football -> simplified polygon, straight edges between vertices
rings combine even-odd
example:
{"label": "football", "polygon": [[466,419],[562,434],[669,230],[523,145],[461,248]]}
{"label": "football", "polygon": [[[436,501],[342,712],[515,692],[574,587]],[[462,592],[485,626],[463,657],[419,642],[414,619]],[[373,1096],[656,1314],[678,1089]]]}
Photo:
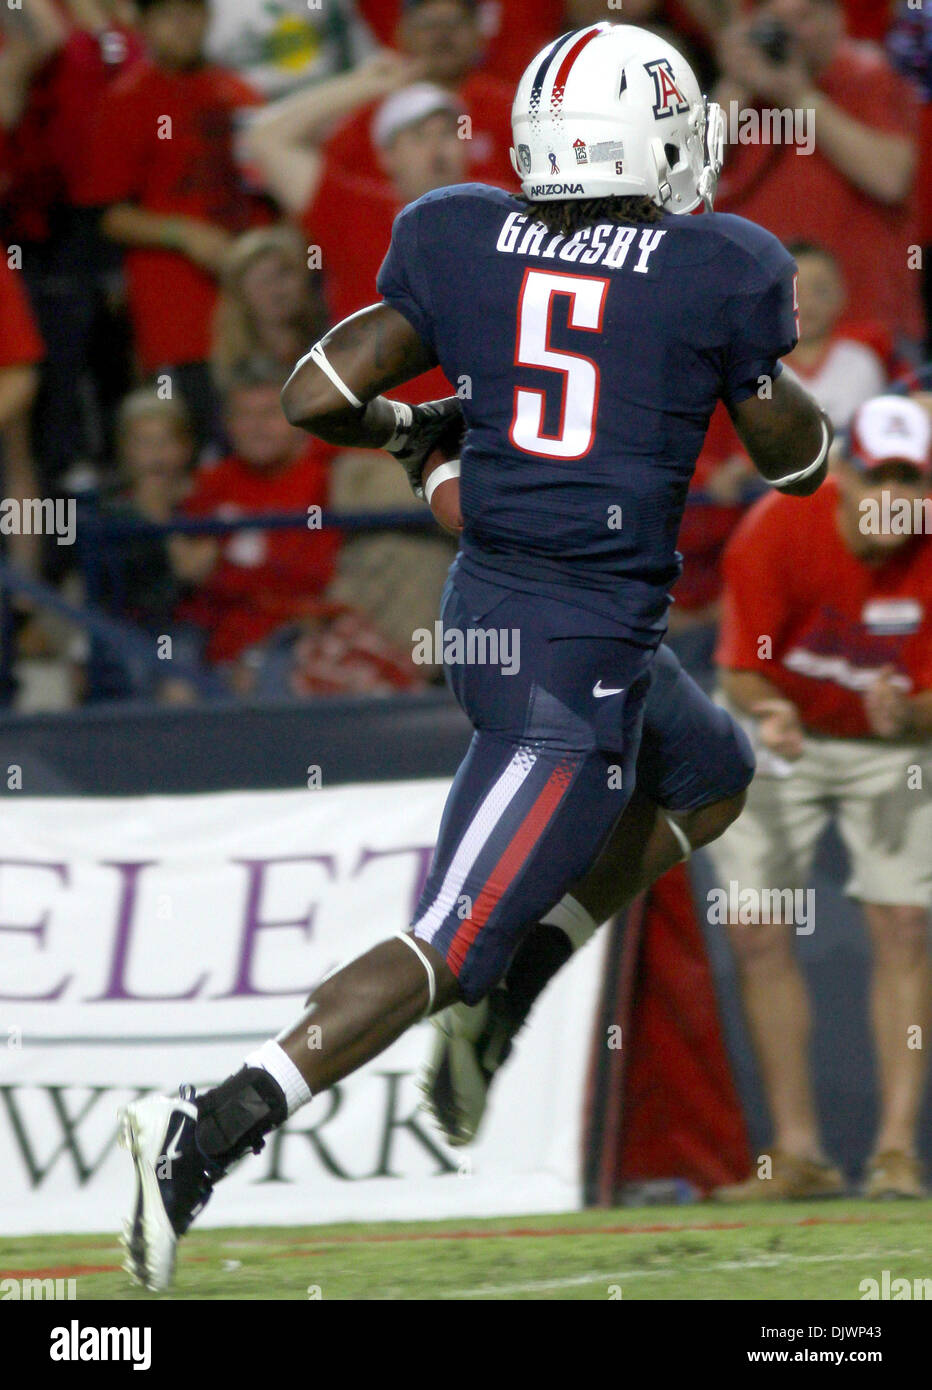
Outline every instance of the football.
{"label": "football", "polygon": [[449,458],[443,448],[438,447],[433,450],[425,462],[421,476],[425,497],[437,522],[451,534],[460,534],[463,525],[460,507],[460,490],[459,485],[460,463],[458,457]]}

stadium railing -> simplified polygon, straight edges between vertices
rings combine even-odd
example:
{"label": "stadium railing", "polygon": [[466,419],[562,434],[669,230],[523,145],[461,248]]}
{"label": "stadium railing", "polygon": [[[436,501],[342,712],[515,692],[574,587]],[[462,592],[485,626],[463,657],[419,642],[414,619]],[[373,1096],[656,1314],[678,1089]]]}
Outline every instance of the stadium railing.
{"label": "stadium railing", "polygon": [[[17,594],[27,597],[36,608],[44,609],[87,633],[93,650],[101,647],[117,660],[145,671],[164,670],[151,636],[127,617],[117,616],[124,602],[122,566],[117,562],[120,545],[131,539],[168,537],[174,534],[226,536],[241,531],[270,530],[337,530],[349,535],[393,531],[437,535],[437,523],[428,511],[350,512],[322,511],[310,529],[308,513],[252,513],[233,518],[176,517],[164,523],[107,514],[100,508],[98,495],[89,492],[77,499],[77,562],[83,578],[85,595],[81,605],[68,601],[50,584],[27,575],[0,558],[0,705],[8,701],[15,688],[15,620],[12,598]],[[173,673],[190,681],[204,699],[223,700],[215,682],[201,666],[179,657],[173,660]],[[720,506],[716,499],[700,491],[689,493],[689,507]],[[755,487],[744,500],[751,502],[761,489]],[[105,607],[101,599],[106,586],[111,599]]]}
{"label": "stadium railing", "polygon": [[[64,598],[52,585],[31,577],[0,558],[0,701],[14,689],[15,627],[13,597],[18,594],[28,598],[36,608],[43,609],[83,630],[122,661],[156,671],[160,662],[150,635],[131,620],[113,614],[123,607],[122,568],[116,561],[120,544],[130,539],[167,537],[173,534],[224,535],[247,530],[309,530],[307,513],[257,513],[229,519],[176,517],[165,523],[105,515],[87,495],[78,500],[77,559],[85,590],[84,602],[79,605]],[[351,535],[384,531],[436,532],[436,524],[428,512],[337,512],[323,511],[315,521],[314,530],[335,529]],[[215,683],[207,678],[203,669],[181,657],[173,662],[173,672],[189,680],[205,698],[219,699]],[[107,579],[111,602],[106,608],[100,601]]]}

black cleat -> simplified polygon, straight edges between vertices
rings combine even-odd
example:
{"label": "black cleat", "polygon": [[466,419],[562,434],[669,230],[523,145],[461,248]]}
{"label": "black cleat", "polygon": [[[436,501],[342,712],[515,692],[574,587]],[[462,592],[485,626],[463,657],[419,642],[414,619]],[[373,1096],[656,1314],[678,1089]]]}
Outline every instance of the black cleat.
{"label": "black cleat", "polygon": [[196,1143],[195,1132],[198,1116],[193,1087],[181,1086],[178,1100],[153,1094],[131,1103],[120,1114],[119,1144],[130,1152],[135,1167],[136,1189],[132,1217],[124,1223],[122,1242],[128,1255],[124,1267],[134,1280],[153,1291],[162,1291],[170,1285],[174,1270],[177,1242],[209,1200],[213,1185],[225,1170],[205,1157]]}

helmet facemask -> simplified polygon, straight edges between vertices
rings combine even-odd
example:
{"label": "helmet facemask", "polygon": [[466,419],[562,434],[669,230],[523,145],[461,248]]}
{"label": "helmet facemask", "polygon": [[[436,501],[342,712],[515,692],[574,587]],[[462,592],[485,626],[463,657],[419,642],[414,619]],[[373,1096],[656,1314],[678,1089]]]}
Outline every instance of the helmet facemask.
{"label": "helmet facemask", "polygon": [[705,100],[701,129],[701,142],[703,150],[702,166],[696,184],[697,190],[703,201],[706,211],[713,211],[714,198],[724,159],[725,113],[718,103]]}

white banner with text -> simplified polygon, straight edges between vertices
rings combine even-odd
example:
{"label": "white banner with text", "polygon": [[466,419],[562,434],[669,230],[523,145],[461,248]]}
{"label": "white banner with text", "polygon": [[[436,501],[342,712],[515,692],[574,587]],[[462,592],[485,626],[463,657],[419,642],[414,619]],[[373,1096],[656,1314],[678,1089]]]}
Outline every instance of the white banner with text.
{"label": "white banner with text", "polygon": [[[299,1015],[306,995],[326,973],[408,925],[428,866],[448,783],[434,780],[296,791],[98,799],[4,797],[0,810],[0,1234],[114,1229],[127,1211],[133,1176],[128,1157],[115,1145],[118,1107],[148,1089],[175,1091],[182,1081],[204,1087],[237,1069],[246,1053]],[[220,1185],[202,1219],[204,1225],[289,1224],[476,1216],[570,1209],[579,1205],[584,1082],[599,988],[602,945],[598,937],[562,972],[538,1005],[498,1083],[479,1143],[463,1151],[446,1147],[420,1105],[416,1081],[431,1040],[430,1024],[420,1023],[369,1064],[306,1107]]]}

